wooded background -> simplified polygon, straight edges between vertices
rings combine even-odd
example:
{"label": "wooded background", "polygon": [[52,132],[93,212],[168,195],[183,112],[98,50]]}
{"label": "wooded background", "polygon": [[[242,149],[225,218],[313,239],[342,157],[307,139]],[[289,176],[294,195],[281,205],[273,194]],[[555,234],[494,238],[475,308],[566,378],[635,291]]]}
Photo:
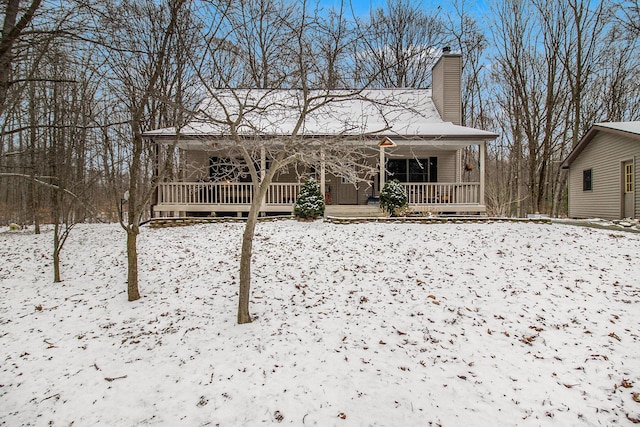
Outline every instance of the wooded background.
{"label": "wooded background", "polygon": [[[141,137],[143,131],[183,124],[196,114],[201,99],[216,88],[299,88],[342,89],[406,87],[423,89],[431,84],[431,66],[446,45],[463,56],[463,125],[498,132],[501,136],[488,147],[487,199],[490,214],[522,216],[533,211],[562,217],[566,212],[566,174],[559,165],[593,122],[640,120],[640,0],[602,1],[572,0],[547,1],[487,0],[482,8],[470,0],[457,0],[436,8],[429,2],[393,0],[363,16],[355,16],[348,1],[331,3],[299,0],[30,0],[2,0],[3,24],[0,45],[0,223],[35,224],[117,220],[121,206],[143,212],[150,196],[153,147]],[[166,175],[170,177],[176,152],[166,156]],[[477,153],[468,152],[466,161],[477,162]],[[128,201],[122,200],[126,191],[145,193],[128,195]]]}

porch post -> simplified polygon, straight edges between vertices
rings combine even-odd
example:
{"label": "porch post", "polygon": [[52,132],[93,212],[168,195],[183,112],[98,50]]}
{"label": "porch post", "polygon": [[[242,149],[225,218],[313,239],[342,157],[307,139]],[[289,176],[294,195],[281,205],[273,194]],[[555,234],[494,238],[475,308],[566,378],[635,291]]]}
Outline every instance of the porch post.
{"label": "porch post", "polygon": [[389,138],[385,136],[382,140],[378,143],[380,156],[379,163],[380,185],[379,191],[383,191],[382,190],[385,184],[385,154],[384,147],[395,147],[398,145]]}
{"label": "porch post", "polygon": [[[266,174],[266,154],[265,147],[261,145],[260,152],[260,183],[263,184]],[[262,199],[260,215],[265,215],[265,207],[267,194],[265,194],[265,198]],[[254,195],[257,195],[258,191],[256,191],[254,186]]]}
{"label": "porch post", "polygon": [[384,146],[380,145],[379,148],[379,155],[380,153],[379,164],[380,183],[379,192],[380,190],[381,192],[384,187],[385,183],[385,153]]}
{"label": "porch post", "polygon": [[150,219],[155,217],[154,207],[159,203],[159,178],[160,170],[159,172],[160,164],[160,147],[159,143],[154,140],[152,140],[153,147],[154,151],[154,164],[152,178],[152,185],[155,186],[152,196],[150,207]]}
{"label": "porch post", "polygon": [[326,179],[325,175],[326,173],[325,152],[324,148],[321,148],[321,153],[320,174],[320,191],[322,196],[324,197],[326,189]]}
{"label": "porch post", "polygon": [[479,149],[480,153],[479,154],[480,166],[479,170],[480,174],[480,201],[479,199],[481,205],[485,205],[485,174],[486,170],[485,161],[486,141],[482,141],[479,145]]}

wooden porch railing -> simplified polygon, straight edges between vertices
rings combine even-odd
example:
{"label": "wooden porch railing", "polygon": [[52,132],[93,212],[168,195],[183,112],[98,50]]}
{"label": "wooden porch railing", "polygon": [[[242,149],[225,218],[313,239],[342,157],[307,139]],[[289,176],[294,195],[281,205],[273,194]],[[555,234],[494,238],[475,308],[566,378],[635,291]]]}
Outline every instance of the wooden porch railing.
{"label": "wooden porch railing", "polygon": [[[200,182],[171,182],[169,183],[160,183],[158,187],[158,204],[185,205],[250,205],[253,198],[254,191],[252,183],[222,183]],[[293,205],[298,195],[301,184],[297,183],[275,183],[270,185],[265,200],[265,204],[276,205]]]}
{"label": "wooden porch railing", "polygon": [[[158,192],[158,205],[247,205],[251,204],[254,192],[253,185],[249,183],[177,182],[159,183]],[[408,197],[408,205],[433,205],[466,204],[471,205],[480,203],[480,183],[402,183]],[[301,187],[301,183],[274,183],[269,186],[265,200],[265,205],[277,205],[290,206],[294,204]]]}
{"label": "wooden porch railing", "polygon": [[461,204],[480,204],[480,183],[402,183],[405,189],[408,199],[408,205],[424,205]]}

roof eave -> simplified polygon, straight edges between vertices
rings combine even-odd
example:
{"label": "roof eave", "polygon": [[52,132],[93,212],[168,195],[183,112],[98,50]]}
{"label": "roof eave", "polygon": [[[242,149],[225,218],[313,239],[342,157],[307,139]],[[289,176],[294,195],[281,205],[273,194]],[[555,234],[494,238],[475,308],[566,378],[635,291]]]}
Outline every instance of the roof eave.
{"label": "roof eave", "polygon": [[[415,134],[415,135],[387,133],[375,133],[363,135],[353,134],[336,135],[326,134],[310,134],[300,135],[304,138],[345,138],[343,139],[354,138],[373,139],[377,140],[386,137],[403,140],[428,139],[454,140],[459,141],[463,140],[470,141],[476,141],[480,140],[489,141],[495,140],[500,135],[493,133],[487,132],[483,134]],[[157,134],[145,133],[142,137],[157,141],[177,141],[205,139],[224,139],[229,137],[225,135],[217,134]],[[267,135],[260,138],[268,138],[273,139],[286,137],[289,135]],[[252,138],[248,134],[245,138]]]}
{"label": "roof eave", "polygon": [[599,125],[600,124],[594,124],[562,163],[562,169],[570,169],[571,164],[581,153],[596,135],[599,132],[606,132],[640,140],[640,134],[636,133]]}

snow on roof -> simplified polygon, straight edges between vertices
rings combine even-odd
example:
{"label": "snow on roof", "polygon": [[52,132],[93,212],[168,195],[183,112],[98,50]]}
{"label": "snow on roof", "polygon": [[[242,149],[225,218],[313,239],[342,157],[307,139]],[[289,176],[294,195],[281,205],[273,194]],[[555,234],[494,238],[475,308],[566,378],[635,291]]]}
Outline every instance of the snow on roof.
{"label": "snow on roof", "polygon": [[596,126],[632,133],[640,135],[640,121],[631,121],[627,122],[609,122],[597,123],[593,126]]}
{"label": "snow on roof", "polygon": [[570,168],[571,164],[580,154],[584,149],[593,139],[596,134],[601,131],[610,131],[626,133],[629,136],[637,139],[640,134],[640,121],[631,121],[627,122],[608,122],[596,123],[594,124],[562,163],[562,168],[566,169]]}
{"label": "snow on roof", "polygon": [[[344,136],[365,134],[399,136],[435,136],[494,139],[497,135],[493,133],[443,122],[432,100],[430,89],[382,89],[357,92],[347,91],[312,91],[309,96],[310,112],[300,126],[298,134]],[[229,121],[235,120],[242,114],[238,132],[243,135],[262,135],[283,136],[293,134],[298,122],[304,99],[300,90],[284,90],[244,89],[240,90],[222,90],[213,97],[203,101],[200,107],[200,117],[180,129],[180,134],[184,137],[224,136],[229,134]],[[173,137],[177,134],[174,127],[145,132],[146,137]]]}

